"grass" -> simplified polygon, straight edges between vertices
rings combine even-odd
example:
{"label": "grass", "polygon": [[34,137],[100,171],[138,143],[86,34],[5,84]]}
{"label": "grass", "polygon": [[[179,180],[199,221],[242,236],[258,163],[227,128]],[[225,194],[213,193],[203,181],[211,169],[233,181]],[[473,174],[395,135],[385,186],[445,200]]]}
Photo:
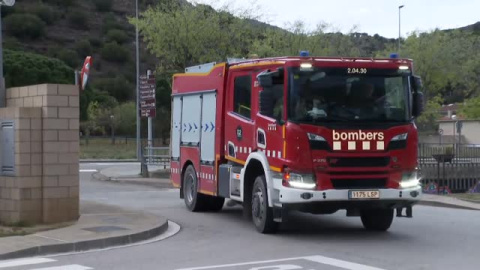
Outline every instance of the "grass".
{"label": "grass", "polygon": [[456,198],[461,199],[462,199],[474,202],[480,203],[480,193],[458,193],[456,194],[450,194],[448,195]]}
{"label": "grass", "polygon": [[90,139],[87,146],[85,139],[81,139],[80,144],[80,159],[136,159],[136,142],[128,139],[127,144],[124,139],[117,139],[115,145],[111,144],[111,138],[96,138],[94,139]]}

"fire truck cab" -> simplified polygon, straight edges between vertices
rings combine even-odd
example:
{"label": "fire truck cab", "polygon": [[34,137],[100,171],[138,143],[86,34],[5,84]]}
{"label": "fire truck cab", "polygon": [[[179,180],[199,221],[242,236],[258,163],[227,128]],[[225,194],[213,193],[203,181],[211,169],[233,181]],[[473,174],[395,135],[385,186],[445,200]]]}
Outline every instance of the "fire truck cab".
{"label": "fire truck cab", "polygon": [[414,120],[423,110],[422,80],[414,75],[412,60],[394,57],[382,59],[364,58],[338,58],[312,57],[304,53],[299,57],[282,57],[213,63],[187,68],[185,73],[174,75],[172,90],[171,179],[174,186],[178,187],[188,209],[192,211],[220,211],[226,198],[243,205],[244,216],[251,218],[257,230],[262,233],[274,233],[280,222],[286,219],[289,211],[295,210],[317,214],[329,214],[345,209],[348,216],[360,216],[365,229],[384,231],[390,227],[396,208],[398,216],[403,216],[402,209],[406,209],[406,216],[412,217],[412,205],[419,201],[421,193],[417,163],[417,131]]}

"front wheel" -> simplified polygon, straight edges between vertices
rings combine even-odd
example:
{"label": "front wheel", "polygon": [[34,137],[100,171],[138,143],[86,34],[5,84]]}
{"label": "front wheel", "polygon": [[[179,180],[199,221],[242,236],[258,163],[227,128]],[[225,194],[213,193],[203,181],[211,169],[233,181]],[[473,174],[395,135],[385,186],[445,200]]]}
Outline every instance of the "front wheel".
{"label": "front wheel", "polygon": [[275,233],[278,229],[279,224],[274,221],[273,214],[273,210],[268,205],[268,194],[267,194],[265,177],[263,176],[258,176],[255,180],[252,191],[251,209],[252,211],[252,219],[257,231],[264,234]]}
{"label": "front wheel", "polygon": [[362,212],[361,216],[361,220],[365,229],[373,231],[387,231],[390,227],[393,221],[394,215],[394,209],[372,209],[370,210],[366,210]]}

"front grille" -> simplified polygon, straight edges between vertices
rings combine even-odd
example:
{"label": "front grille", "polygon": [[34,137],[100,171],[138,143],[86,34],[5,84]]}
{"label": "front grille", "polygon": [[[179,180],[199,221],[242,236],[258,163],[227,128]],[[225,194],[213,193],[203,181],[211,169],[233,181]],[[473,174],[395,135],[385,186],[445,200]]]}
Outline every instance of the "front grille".
{"label": "front grille", "polygon": [[331,181],[334,188],[335,189],[363,189],[380,188],[384,188],[386,187],[387,179],[385,178],[379,178],[377,179],[332,179]]}
{"label": "front grille", "polygon": [[388,165],[390,161],[390,157],[349,157],[347,158],[343,157],[335,158],[331,157],[326,159],[331,167],[384,167]]}

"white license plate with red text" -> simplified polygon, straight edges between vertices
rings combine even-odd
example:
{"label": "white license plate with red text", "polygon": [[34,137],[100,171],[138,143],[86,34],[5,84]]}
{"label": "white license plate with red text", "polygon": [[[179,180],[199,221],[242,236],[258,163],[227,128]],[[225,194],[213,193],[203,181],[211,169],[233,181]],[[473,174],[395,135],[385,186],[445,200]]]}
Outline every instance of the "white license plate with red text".
{"label": "white license plate with red text", "polygon": [[379,199],[380,197],[380,192],[377,190],[350,190],[349,193],[349,199]]}

